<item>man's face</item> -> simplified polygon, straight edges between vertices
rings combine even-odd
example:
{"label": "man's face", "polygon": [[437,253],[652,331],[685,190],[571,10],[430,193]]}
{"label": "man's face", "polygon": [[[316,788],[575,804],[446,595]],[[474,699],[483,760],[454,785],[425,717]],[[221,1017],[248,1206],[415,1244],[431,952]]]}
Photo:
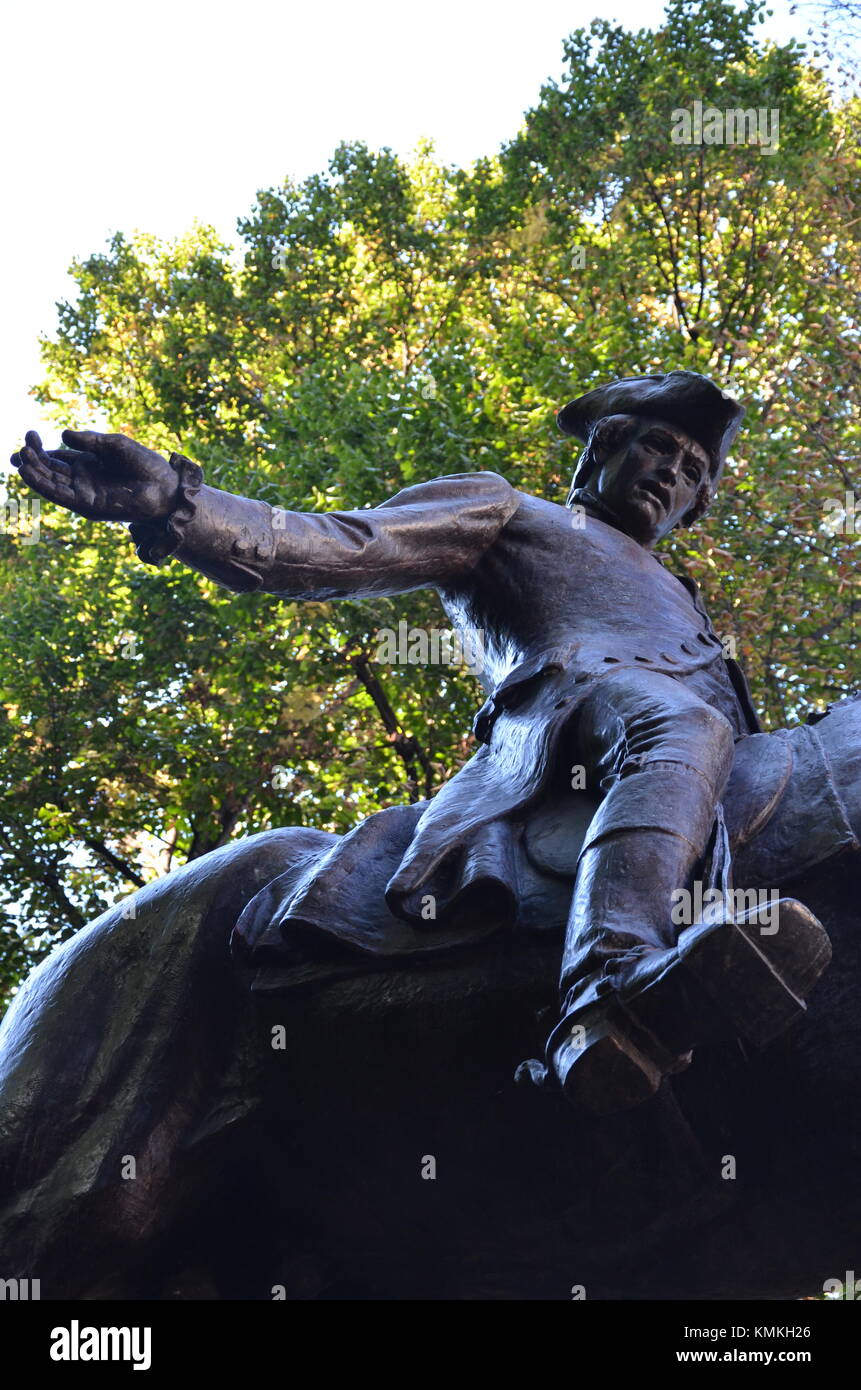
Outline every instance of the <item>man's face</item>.
{"label": "man's face", "polygon": [[709,461],[704,449],[675,425],[656,419],[643,419],[634,436],[623,446],[600,463],[592,484],[598,496],[616,515],[624,531],[646,548],[651,548],[674,528],[694,504],[703,481],[708,477]]}

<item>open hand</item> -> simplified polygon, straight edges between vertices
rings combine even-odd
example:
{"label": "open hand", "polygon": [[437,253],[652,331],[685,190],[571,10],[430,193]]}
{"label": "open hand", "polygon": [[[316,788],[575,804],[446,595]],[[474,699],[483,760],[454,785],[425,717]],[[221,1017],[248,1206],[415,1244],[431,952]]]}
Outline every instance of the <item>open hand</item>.
{"label": "open hand", "polygon": [[26,482],[44,498],[90,519],[125,522],[153,520],[170,515],[178,496],[178,476],[166,459],[124,435],[67,430],[62,435],[65,449],[45,450],[36,431],[27,432],[22,452],[12,455],[11,461]]}

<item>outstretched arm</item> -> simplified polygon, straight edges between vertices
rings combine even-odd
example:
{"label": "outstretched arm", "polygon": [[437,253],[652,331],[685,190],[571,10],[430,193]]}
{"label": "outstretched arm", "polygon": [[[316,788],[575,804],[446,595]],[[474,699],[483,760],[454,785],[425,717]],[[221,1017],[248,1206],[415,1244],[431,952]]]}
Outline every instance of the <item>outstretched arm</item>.
{"label": "outstretched arm", "polygon": [[25,479],[41,494],[90,518],[129,521],[140,557],[151,563],[161,563],[171,554],[233,591],[261,590],[291,598],[330,599],[400,593],[423,587],[447,587],[472,568],[517,508],[518,496],[506,481],[494,473],[461,474],[436,479],[406,489],[376,508],[318,514],[287,511],[207,486],[197,465],[176,454],[168,461],[121,435],[64,431],[65,450],[44,451],[36,434],[28,434],[26,448],[12,459]]}

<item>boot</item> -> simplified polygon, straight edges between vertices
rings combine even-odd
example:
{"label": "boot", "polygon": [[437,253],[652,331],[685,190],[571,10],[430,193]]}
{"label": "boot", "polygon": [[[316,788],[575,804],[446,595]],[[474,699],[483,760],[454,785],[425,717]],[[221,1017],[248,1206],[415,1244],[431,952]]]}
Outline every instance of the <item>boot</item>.
{"label": "boot", "polygon": [[831,960],[830,941],[816,917],[796,899],[782,899],[776,906],[780,928],[774,932],[771,907],[764,919],[762,909],[695,925],[682,932],[676,949],[646,949],[624,961],[617,959],[571,988],[566,999],[561,1020],[548,1039],[544,1064],[532,1058],[518,1067],[514,1080],[562,1090],[568,1100],[598,1115],[629,1109],[653,1097],[666,1075],[676,1074],[690,1063],[693,1048],[707,1042],[740,1036],[763,1047],[805,1012],[804,998]]}

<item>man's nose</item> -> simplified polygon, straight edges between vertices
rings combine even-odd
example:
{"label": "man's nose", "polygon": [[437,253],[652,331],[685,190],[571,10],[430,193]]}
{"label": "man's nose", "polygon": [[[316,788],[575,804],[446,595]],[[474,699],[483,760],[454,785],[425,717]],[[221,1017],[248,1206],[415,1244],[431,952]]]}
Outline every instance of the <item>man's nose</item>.
{"label": "man's nose", "polygon": [[679,449],[676,453],[663,456],[659,462],[657,470],[658,476],[674,483],[678,481],[679,474],[683,457],[683,451]]}

